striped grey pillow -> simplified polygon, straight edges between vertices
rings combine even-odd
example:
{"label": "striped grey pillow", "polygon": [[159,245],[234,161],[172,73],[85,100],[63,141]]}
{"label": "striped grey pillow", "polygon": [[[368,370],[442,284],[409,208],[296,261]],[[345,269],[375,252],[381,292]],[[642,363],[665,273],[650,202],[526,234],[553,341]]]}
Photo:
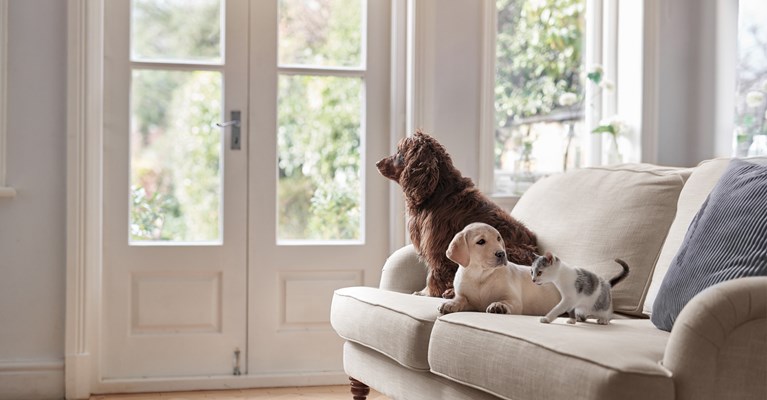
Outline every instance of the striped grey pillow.
{"label": "striped grey pillow", "polygon": [[720,282],[741,277],[767,275],[767,166],[750,163],[739,159],[733,159],[690,224],[684,240],[663,281],[653,307],[651,320],[659,329],[670,331],[678,315],[687,302],[704,289]]}

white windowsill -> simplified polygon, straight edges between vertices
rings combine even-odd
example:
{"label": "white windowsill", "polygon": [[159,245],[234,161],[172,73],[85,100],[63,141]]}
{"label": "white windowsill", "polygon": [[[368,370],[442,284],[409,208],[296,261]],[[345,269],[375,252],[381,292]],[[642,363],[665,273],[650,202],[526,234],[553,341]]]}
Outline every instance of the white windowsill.
{"label": "white windowsill", "polygon": [[0,198],[6,198],[4,197],[12,198],[16,196],[16,191],[14,188],[10,187],[4,187],[0,186]]}
{"label": "white windowsill", "polygon": [[502,208],[508,211],[511,211],[519,200],[520,196],[514,195],[495,194],[488,197]]}

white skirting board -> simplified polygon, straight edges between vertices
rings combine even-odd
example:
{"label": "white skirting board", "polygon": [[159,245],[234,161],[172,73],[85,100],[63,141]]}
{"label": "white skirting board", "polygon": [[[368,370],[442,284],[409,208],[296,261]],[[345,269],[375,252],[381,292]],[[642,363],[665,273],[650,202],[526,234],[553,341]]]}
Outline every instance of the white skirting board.
{"label": "white skirting board", "polygon": [[0,360],[0,400],[47,400],[64,398],[64,365],[63,360],[37,361],[18,361]]}

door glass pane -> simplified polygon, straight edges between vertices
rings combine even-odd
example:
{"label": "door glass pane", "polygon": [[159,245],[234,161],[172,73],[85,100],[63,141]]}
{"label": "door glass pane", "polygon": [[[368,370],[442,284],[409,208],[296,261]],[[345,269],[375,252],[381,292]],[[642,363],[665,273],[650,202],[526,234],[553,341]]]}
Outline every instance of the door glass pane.
{"label": "door glass pane", "polygon": [[759,156],[767,155],[767,46],[767,27],[765,23],[767,19],[767,3],[763,0],[740,0],[739,4],[738,39],[738,58],[736,91],[735,156]]}
{"label": "door glass pane", "polygon": [[361,66],[363,29],[364,0],[279,0],[279,65],[300,65],[346,67]]}
{"label": "door glass pane", "polygon": [[361,150],[362,80],[358,78],[319,76],[284,75],[279,77],[278,122],[278,242],[314,240],[319,241],[359,241],[362,233]]}
{"label": "door glass pane", "polygon": [[495,2],[497,9],[495,103],[494,148],[495,194],[520,195],[536,180],[548,174],[582,166],[587,154],[591,137],[583,122],[585,108],[593,100],[585,98],[585,84],[609,84],[601,81],[601,72],[597,81],[582,78],[588,71],[583,66],[586,0],[499,0]]}
{"label": "door glass pane", "polygon": [[131,58],[135,61],[176,61],[218,63],[222,63],[222,5],[220,0],[133,0],[131,14]]}
{"label": "door glass pane", "polygon": [[223,135],[220,129],[210,124],[222,120],[221,88],[222,78],[220,71],[169,71],[133,70],[131,88],[130,176],[130,242],[162,241],[189,242],[209,241],[221,242],[222,146]]}

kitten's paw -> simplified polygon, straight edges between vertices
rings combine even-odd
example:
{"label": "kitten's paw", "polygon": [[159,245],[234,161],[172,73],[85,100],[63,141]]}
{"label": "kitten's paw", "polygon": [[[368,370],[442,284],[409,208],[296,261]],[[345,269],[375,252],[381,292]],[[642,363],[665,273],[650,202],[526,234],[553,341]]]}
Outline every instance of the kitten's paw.
{"label": "kitten's paw", "polygon": [[568,324],[576,324],[576,319],[572,318],[569,318],[567,321]]}
{"label": "kitten's paw", "polygon": [[511,314],[511,310],[509,306],[505,304],[498,302],[494,302],[489,305],[486,310],[487,313],[504,314]]}
{"label": "kitten's paw", "polygon": [[577,321],[580,322],[586,322],[587,318],[585,315],[578,315],[577,317]]}
{"label": "kitten's paw", "polygon": [[540,322],[543,323],[547,324],[551,322],[546,316],[540,318]]}
{"label": "kitten's paw", "polygon": [[609,319],[598,319],[597,322],[598,324],[603,325],[608,325],[609,323]]}
{"label": "kitten's paw", "polygon": [[455,296],[455,292],[453,288],[449,288],[443,292],[442,297],[446,299],[453,299]]}

